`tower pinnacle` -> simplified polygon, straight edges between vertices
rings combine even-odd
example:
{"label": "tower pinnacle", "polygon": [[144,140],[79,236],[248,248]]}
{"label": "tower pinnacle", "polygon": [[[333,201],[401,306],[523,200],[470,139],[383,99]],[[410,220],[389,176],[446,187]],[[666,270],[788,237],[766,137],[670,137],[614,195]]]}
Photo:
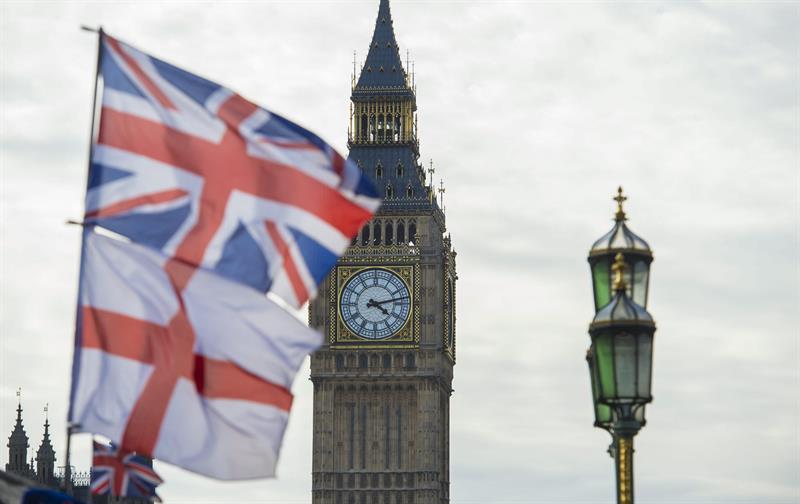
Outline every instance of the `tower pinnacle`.
{"label": "tower pinnacle", "polygon": [[9,450],[8,459],[6,466],[6,471],[21,475],[26,477],[30,475],[30,467],[27,462],[27,449],[29,446],[29,440],[24,428],[22,421],[21,389],[17,389],[18,402],[16,423],[12,432],[9,438],[7,446]]}
{"label": "tower pinnacle", "polygon": [[380,0],[380,4],[375,27],[368,53],[356,85],[356,89],[373,88],[408,88],[406,72],[403,67],[399,49],[393,29],[393,23],[389,4],[389,0]]}
{"label": "tower pinnacle", "polygon": [[46,404],[44,411],[46,416],[44,426],[44,432],[42,441],[37,451],[36,459],[37,477],[37,481],[46,484],[52,484],[54,480],[55,458],[56,460],[55,451],[50,440],[49,431],[48,407]]}

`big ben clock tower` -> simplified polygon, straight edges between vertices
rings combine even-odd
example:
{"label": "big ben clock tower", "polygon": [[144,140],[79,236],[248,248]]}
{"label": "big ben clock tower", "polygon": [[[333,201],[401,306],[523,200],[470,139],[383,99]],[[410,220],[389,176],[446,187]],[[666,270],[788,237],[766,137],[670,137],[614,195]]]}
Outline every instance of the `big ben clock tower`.
{"label": "big ben clock tower", "polygon": [[309,308],[310,325],[321,328],[327,338],[324,346],[311,357],[311,377],[314,387],[313,470],[312,494],[314,504],[440,504],[449,502],[449,404],[455,356],[455,253],[445,232],[445,217],[435,197],[435,189],[419,162],[419,146],[416,128],[416,98],[412,79],[403,66],[395,36],[388,0],[381,0],[369,52],[357,79],[354,74],[349,135],[350,159],[358,164],[385,199],[374,219],[367,223],[321,287],[317,298]]}

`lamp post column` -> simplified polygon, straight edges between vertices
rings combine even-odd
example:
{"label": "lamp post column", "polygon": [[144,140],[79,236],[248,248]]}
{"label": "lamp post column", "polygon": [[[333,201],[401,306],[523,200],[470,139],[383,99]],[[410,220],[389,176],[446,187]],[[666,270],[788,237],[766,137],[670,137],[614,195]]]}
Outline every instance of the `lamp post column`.
{"label": "lamp post column", "polygon": [[633,435],[622,435],[617,433],[615,437],[616,441],[616,451],[617,455],[616,460],[617,484],[617,502],[620,504],[633,504],[634,500],[633,495]]}

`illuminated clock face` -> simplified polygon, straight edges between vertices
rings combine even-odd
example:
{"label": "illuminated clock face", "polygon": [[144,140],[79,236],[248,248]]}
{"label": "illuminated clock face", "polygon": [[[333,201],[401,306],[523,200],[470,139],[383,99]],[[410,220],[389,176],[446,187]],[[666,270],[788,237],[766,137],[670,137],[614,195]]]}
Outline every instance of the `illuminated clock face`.
{"label": "illuminated clock face", "polygon": [[340,310],[343,322],[352,332],[365,339],[378,340],[389,338],[398,332],[406,323],[410,314],[410,297],[408,287],[400,277],[391,271],[380,268],[370,268],[359,272],[349,279],[342,289],[340,301]]}

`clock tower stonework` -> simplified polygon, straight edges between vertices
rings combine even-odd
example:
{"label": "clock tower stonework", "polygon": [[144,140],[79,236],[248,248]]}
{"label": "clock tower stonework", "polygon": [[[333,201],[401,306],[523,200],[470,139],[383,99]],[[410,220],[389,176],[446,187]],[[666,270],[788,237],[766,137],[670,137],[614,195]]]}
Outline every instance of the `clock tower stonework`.
{"label": "clock tower stonework", "polygon": [[416,122],[416,105],[414,81],[402,64],[394,32],[388,0],[381,0],[369,53],[352,88],[349,136],[350,159],[358,164],[384,197],[384,203],[371,221],[364,226],[346,254],[338,262],[309,308],[309,323],[323,331],[326,343],[311,358],[311,378],[314,388],[312,503],[319,504],[440,504],[449,502],[449,407],[455,358],[455,256],[433,184],[420,164]]}

